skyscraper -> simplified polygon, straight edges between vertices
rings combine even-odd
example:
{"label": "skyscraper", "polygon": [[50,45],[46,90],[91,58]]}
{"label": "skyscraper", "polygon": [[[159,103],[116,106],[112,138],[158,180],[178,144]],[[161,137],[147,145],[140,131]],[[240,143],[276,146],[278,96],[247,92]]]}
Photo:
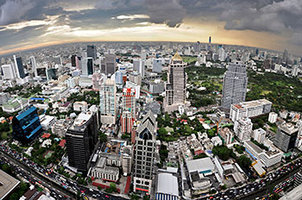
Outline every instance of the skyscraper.
{"label": "skyscraper", "polygon": [[32,72],[35,78],[36,77],[38,76],[37,69],[37,65],[36,60],[34,56],[31,56],[30,59],[31,66]]}
{"label": "skyscraper", "polygon": [[101,72],[107,75],[113,75],[115,73],[117,64],[116,63],[116,56],[113,54],[105,54],[105,58],[102,60],[101,67]]}
{"label": "skyscraper", "polygon": [[95,45],[87,45],[87,57],[91,57],[95,60],[97,57],[97,50]]}
{"label": "skyscraper", "polygon": [[16,72],[17,78],[23,78],[21,79],[25,78],[25,74],[23,65],[22,60],[22,58],[20,57],[16,57],[14,54],[13,59],[14,57],[14,63]]}
{"label": "skyscraper", "polygon": [[86,76],[92,75],[94,72],[94,68],[93,59],[92,57],[88,57],[86,58],[82,58],[82,74]]}
{"label": "skyscraper", "polygon": [[134,89],[132,88],[125,88],[123,89],[122,104],[122,109],[123,109],[121,117],[121,129],[122,133],[131,133],[134,121],[135,121],[136,117],[136,102],[135,97],[136,93]]}
{"label": "skyscraper", "polygon": [[42,127],[40,123],[40,120],[38,115],[37,110],[34,106],[30,106],[25,109],[18,114],[18,115],[13,118],[12,122],[13,132],[12,134],[14,138],[24,144],[26,144],[31,141],[35,138],[41,133],[42,133]]}
{"label": "skyscraper", "polygon": [[141,59],[134,59],[133,62],[133,70],[137,71],[143,78],[145,75],[145,61]]}
{"label": "skyscraper", "polygon": [[76,67],[76,58],[77,56],[76,55],[72,55],[71,58],[71,63],[72,67]]}
{"label": "skyscraper", "polygon": [[247,88],[247,84],[248,80],[246,71],[246,67],[242,62],[238,61],[234,62],[236,63],[230,63],[227,70],[224,75],[223,84],[223,90],[222,94],[223,94],[222,100],[222,104],[221,105],[224,110],[229,111],[231,106],[231,104],[237,104],[245,101],[246,94]]}
{"label": "skyscraper", "polygon": [[66,138],[66,143],[69,165],[76,168],[78,171],[86,173],[90,166],[89,160],[95,149],[98,142],[98,130],[97,113],[95,112],[89,111],[87,112],[83,112],[78,115],[73,124],[67,131],[65,136]]}
{"label": "skyscraper", "polygon": [[105,124],[114,124],[116,119],[116,88],[115,81],[110,79],[107,79],[103,84],[100,91],[100,108],[101,118],[101,122]]}
{"label": "skyscraper", "polygon": [[142,122],[138,128],[135,142],[134,163],[133,179],[134,188],[133,186],[134,192],[138,192],[150,194],[152,186],[154,162],[155,154],[156,132],[157,127],[157,123],[154,115],[150,110],[144,118],[143,118]]}
{"label": "skyscraper", "polygon": [[186,96],[186,77],[185,68],[187,64],[187,63],[183,62],[182,58],[181,57],[177,52],[172,59],[169,66],[167,77],[167,82],[165,85],[166,96],[164,100],[164,108],[165,112],[172,112],[178,109],[179,106],[185,104]]}
{"label": "skyscraper", "polygon": [[280,149],[285,152],[287,152],[290,150],[294,149],[296,142],[298,134],[298,128],[293,125],[294,124],[288,123],[286,123],[279,126],[275,137],[274,145],[278,147]]}

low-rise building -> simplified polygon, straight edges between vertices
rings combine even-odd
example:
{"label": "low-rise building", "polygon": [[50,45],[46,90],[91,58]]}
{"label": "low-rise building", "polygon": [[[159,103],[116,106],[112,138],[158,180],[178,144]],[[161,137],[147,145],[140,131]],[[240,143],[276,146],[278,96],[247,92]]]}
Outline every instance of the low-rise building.
{"label": "low-rise building", "polygon": [[83,101],[78,101],[74,102],[73,106],[73,110],[76,111],[87,111],[88,110],[88,106],[87,102]]}
{"label": "low-rise building", "polygon": [[274,112],[270,112],[269,114],[268,121],[271,123],[276,123],[278,116],[278,114]]}
{"label": "low-rise building", "polygon": [[163,200],[167,199],[174,200],[178,200],[180,199],[179,195],[178,182],[177,177],[171,174],[167,173],[159,173],[157,178],[158,182],[157,183],[157,187],[155,197],[156,200]]}
{"label": "low-rise building", "polygon": [[56,121],[56,117],[48,115],[44,115],[44,116],[40,118],[40,122],[43,129],[44,130],[48,130],[54,125]]}
{"label": "low-rise building", "polygon": [[0,199],[4,199],[8,197],[9,194],[16,189],[20,182],[21,181],[19,181],[13,177],[1,170],[0,171]]}
{"label": "low-rise building", "polygon": [[260,161],[263,165],[264,166],[268,168],[272,166],[281,162],[282,157],[283,153],[276,149],[268,151],[263,150],[251,141],[245,141],[244,144],[244,148],[245,146],[246,150],[254,160]]}

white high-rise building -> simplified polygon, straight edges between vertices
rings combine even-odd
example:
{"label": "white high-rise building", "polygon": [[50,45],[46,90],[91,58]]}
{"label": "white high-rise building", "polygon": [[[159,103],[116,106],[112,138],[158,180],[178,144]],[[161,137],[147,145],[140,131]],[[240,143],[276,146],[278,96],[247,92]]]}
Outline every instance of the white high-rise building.
{"label": "white high-rise building", "polygon": [[176,110],[178,110],[179,105],[184,105],[186,100],[186,80],[187,76],[185,72],[185,68],[187,64],[187,63],[183,62],[182,58],[181,57],[177,52],[172,59],[170,64],[169,67],[167,78],[168,79],[166,84],[165,85],[165,89],[166,95],[164,101],[164,108],[165,112],[172,112]]}
{"label": "white high-rise building", "polygon": [[105,124],[114,124],[116,119],[116,88],[115,81],[110,79],[107,79],[102,86],[100,92],[100,106],[101,118],[101,122]]}
{"label": "white high-rise building", "polygon": [[226,57],[226,53],[223,47],[222,47],[218,49],[218,53],[219,61],[225,61]]}
{"label": "white high-rise building", "polygon": [[16,75],[13,68],[13,64],[6,64],[1,66],[3,74],[3,79],[6,80],[11,80],[16,78]]}
{"label": "white high-rise building", "polygon": [[134,59],[133,62],[133,70],[137,71],[141,76],[142,77],[146,76],[145,75],[145,61],[141,59]]}
{"label": "white high-rise building", "polygon": [[278,115],[278,114],[274,112],[270,112],[269,115],[268,121],[271,123],[276,123]]}
{"label": "white high-rise building", "polygon": [[251,118],[243,118],[236,121],[235,120],[234,126],[234,130],[235,134],[241,142],[243,142],[251,139],[252,129],[253,125],[250,119]]}
{"label": "white high-rise building", "polygon": [[30,59],[30,62],[32,67],[32,71],[34,75],[34,77],[37,77],[38,76],[37,71],[37,65],[36,60],[34,56],[32,56],[28,59]]}

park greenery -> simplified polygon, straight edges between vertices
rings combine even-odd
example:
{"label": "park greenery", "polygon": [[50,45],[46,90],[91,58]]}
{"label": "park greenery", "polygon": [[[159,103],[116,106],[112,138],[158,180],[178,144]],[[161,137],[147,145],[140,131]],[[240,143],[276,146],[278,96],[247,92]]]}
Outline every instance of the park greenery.
{"label": "park greenery", "polygon": [[67,99],[67,101],[73,102],[80,101],[85,101],[89,104],[94,105],[99,105],[100,101],[99,99],[99,95],[97,91],[86,91],[82,94],[78,94],[74,93],[70,95]]}
{"label": "park greenery", "polygon": [[246,100],[252,100],[264,98],[272,102],[273,104],[273,108],[277,111],[284,109],[295,111],[302,112],[302,85],[300,80],[296,78],[291,77],[287,77],[281,74],[274,73],[270,73],[266,72],[262,74],[257,73],[253,71],[248,71],[248,87],[250,90],[247,94]]}

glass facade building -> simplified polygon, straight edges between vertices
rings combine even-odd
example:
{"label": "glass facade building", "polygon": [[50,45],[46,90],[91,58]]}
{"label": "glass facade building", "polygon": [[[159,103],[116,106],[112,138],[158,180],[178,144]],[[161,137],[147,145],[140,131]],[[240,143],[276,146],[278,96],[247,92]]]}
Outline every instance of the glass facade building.
{"label": "glass facade building", "polygon": [[25,144],[31,141],[41,133],[42,133],[42,127],[40,123],[40,120],[38,115],[37,110],[34,106],[30,106],[21,112],[16,116],[15,116],[12,121],[13,133],[14,140],[15,139],[19,141],[24,144]]}

